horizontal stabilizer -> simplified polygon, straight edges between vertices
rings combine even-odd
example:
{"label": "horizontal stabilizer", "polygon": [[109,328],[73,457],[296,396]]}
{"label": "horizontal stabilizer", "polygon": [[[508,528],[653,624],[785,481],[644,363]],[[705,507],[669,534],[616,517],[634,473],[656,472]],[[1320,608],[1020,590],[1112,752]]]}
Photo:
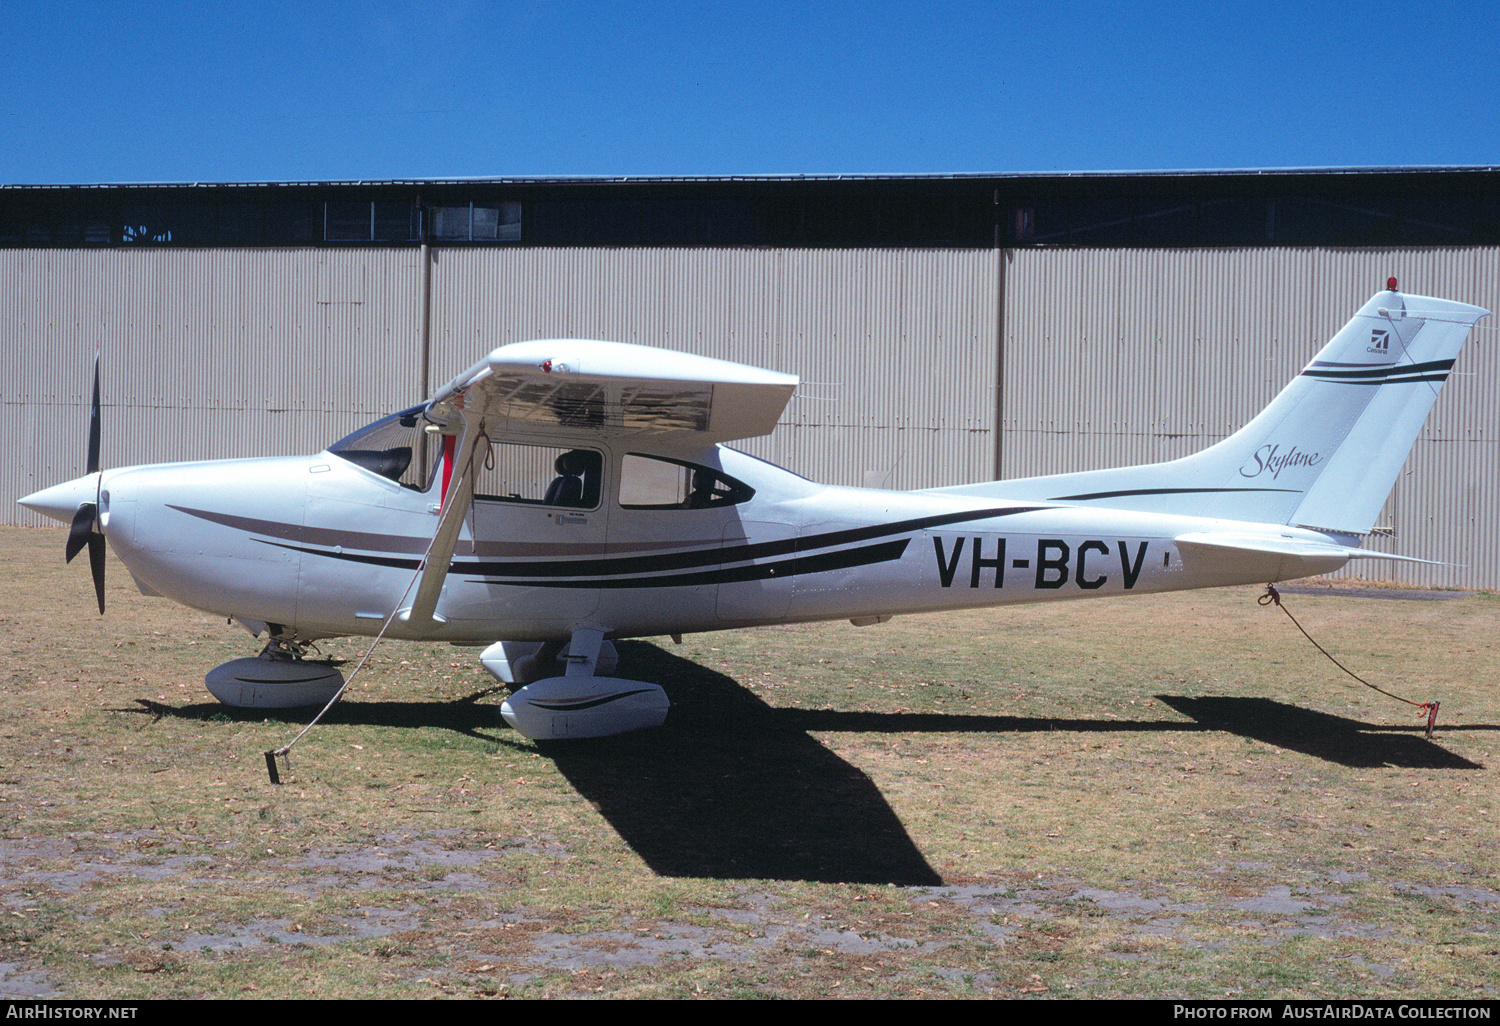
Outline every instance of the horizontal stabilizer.
{"label": "horizontal stabilizer", "polygon": [[1444,561],[1430,560],[1413,557],[1375,551],[1359,549],[1352,549],[1349,558],[1353,560],[1361,559],[1368,560],[1383,560],[1436,566],[1455,567],[1460,565]]}
{"label": "horizontal stabilizer", "polygon": [[1271,581],[1323,574],[1339,569],[1359,550],[1334,543],[1248,534],[1214,533],[1186,533],[1175,539],[1184,562],[1191,563],[1195,557],[1212,559],[1221,569],[1233,566],[1243,572],[1254,571],[1253,575]]}
{"label": "horizontal stabilizer", "polygon": [[1193,532],[1178,536],[1175,540],[1184,560],[1192,560],[1195,555],[1212,558],[1221,565],[1226,562],[1266,568],[1266,581],[1283,580],[1332,572],[1353,559],[1375,559],[1434,565],[1445,565],[1433,561],[1346,546],[1334,542],[1302,538],[1275,537],[1248,533]]}

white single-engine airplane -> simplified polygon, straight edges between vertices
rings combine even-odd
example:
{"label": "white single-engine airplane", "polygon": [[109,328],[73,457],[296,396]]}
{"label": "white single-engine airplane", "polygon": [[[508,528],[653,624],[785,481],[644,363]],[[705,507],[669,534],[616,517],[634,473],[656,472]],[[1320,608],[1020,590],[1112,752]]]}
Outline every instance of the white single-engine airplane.
{"label": "white single-engine airplane", "polygon": [[211,691],[229,704],[267,707],[331,697],[343,679],[336,668],[301,658],[307,642],[336,635],[378,635],[482,646],[484,667],[515,689],[500,711],[515,730],[536,738],[601,736],[662,723],[669,703],[657,685],[616,678],[613,639],[839,618],[867,626],[898,614],[1010,603],[1263,583],[1332,571],[1357,558],[1400,558],[1360,550],[1358,537],[1369,532],[1471,328],[1488,311],[1462,303],[1399,293],[1392,278],[1250,424],[1204,451],[1167,463],[908,492],[824,486],[720,444],[770,433],[799,382],[788,374],[643,346],[580,340],[531,341],[502,346],[443,386],[429,402],[378,421],[311,456],[98,469],[98,367],[87,475],[20,499],[24,506],[71,524],[68,559],[88,545],[102,614],[104,541],[116,551],[141,591],[232,618],[270,641],[258,658],[231,661],[208,675]]}

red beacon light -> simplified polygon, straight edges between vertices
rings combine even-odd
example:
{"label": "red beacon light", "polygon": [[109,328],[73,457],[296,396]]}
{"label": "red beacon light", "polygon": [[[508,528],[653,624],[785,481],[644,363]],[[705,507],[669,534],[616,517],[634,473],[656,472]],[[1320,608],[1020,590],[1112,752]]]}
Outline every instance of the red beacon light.
{"label": "red beacon light", "polygon": [[1393,276],[1388,278],[1387,283],[1387,289],[1390,291],[1397,291],[1397,278]]}

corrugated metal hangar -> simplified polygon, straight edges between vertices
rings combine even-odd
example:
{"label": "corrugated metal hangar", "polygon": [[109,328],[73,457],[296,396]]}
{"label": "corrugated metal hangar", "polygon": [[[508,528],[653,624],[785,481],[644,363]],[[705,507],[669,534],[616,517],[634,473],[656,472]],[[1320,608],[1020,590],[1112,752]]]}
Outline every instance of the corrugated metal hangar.
{"label": "corrugated metal hangar", "polygon": [[[1500,168],[1012,176],[830,177],[405,181],[334,183],[0,187],[0,329],[6,355],[0,426],[9,443],[0,486],[5,523],[39,523],[15,498],[82,472],[92,356],[103,351],[104,465],[315,451],[368,421],[411,403],[497,345],[535,337],[592,337],[662,346],[798,373],[804,382],[776,433],[742,447],[822,482],[912,488],[1173,459],[1221,439],[1259,410],[1390,275],[1406,290],[1500,309]],[[1500,588],[1500,366],[1493,320],[1476,328],[1369,544],[1458,566],[1390,568],[1402,581],[1441,586]]]}

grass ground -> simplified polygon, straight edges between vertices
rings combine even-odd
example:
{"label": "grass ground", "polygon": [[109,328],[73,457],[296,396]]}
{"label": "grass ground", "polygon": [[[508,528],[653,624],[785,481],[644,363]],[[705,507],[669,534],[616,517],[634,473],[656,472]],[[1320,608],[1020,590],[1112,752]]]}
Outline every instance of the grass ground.
{"label": "grass ground", "polygon": [[[207,668],[256,649],[249,636],[217,619],[137,594],[111,557],[108,616],[96,616],[86,567],[61,563],[63,531],[0,530],[0,571],[11,599],[0,616],[0,996],[574,996],[1495,997],[1500,991],[1500,842],[1494,773],[1500,764],[1500,598],[1484,594],[1438,602],[1289,594],[1297,618],[1347,664],[1386,687],[1444,705],[1432,742],[1406,707],[1350,685],[1251,589],[905,618],[864,630],[841,624],[734,632],[622,645],[622,672],[664,684],[675,706],[663,729],[594,742],[541,744],[514,735],[494,714],[502,694],[468,650],[398,643],[382,646],[348,698],[294,750],[282,787],[268,784],[262,752],[290,740],[305,718],[238,713],[215,704],[201,683]],[[328,655],[355,657],[363,642],[327,643]]]}

